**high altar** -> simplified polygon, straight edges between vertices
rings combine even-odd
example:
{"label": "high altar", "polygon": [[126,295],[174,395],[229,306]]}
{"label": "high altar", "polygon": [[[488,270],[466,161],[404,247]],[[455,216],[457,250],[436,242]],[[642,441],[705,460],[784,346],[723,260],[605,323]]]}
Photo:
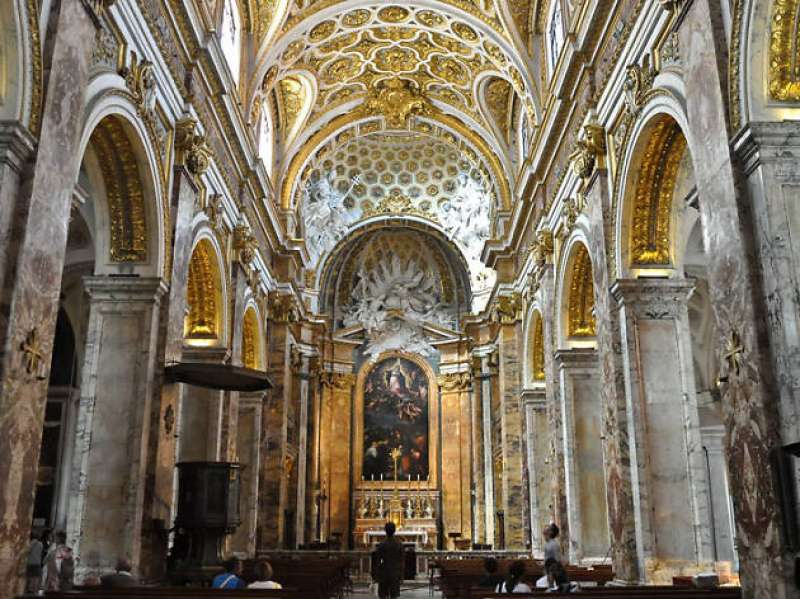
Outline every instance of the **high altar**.
{"label": "high altar", "polygon": [[[393,351],[362,363],[355,377],[339,377],[336,384],[328,385],[331,409],[322,413],[323,429],[334,437],[336,430],[352,439],[350,457],[344,444],[322,445],[322,474],[329,497],[321,534],[340,539],[350,548],[369,549],[385,538],[384,527],[389,520],[395,523],[399,539],[420,549],[454,548],[453,538],[473,539],[470,493],[471,465],[470,456],[472,423],[470,406],[469,377],[464,373],[436,377],[434,367],[423,356]],[[457,350],[457,342],[448,349]]]}

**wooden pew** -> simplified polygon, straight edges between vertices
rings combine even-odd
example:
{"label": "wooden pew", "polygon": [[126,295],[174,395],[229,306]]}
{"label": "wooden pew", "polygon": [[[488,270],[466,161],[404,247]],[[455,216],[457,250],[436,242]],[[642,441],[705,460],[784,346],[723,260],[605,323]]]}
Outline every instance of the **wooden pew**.
{"label": "wooden pew", "polygon": [[225,589],[214,589],[206,587],[141,587],[123,588],[86,587],[79,590],[52,592],[45,592],[44,599],[215,599],[291,599],[308,596],[299,593],[294,589],[237,589],[233,590]]}

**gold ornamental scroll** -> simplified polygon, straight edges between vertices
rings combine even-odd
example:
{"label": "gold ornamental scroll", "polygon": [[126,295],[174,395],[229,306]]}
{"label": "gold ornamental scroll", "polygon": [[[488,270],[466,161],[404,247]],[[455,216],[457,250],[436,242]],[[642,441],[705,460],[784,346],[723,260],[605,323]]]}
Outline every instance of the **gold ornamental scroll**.
{"label": "gold ornamental scroll", "polygon": [[352,397],[353,385],[355,377],[349,373],[322,372],[321,376],[322,390],[320,449],[323,454],[320,458],[320,477],[323,485],[327,492],[327,506],[321,505],[323,512],[327,511],[327,524],[323,523],[321,532],[324,538],[329,538],[338,533],[343,541],[349,537],[349,513],[350,491],[349,477]]}
{"label": "gold ornamental scroll", "polygon": [[471,378],[469,372],[448,373],[439,378],[442,407],[442,429],[445,433],[442,437],[442,516],[444,531],[448,549],[455,549],[453,540],[448,536],[452,533],[460,533],[461,539],[468,540],[471,536],[471,511],[470,500],[471,478],[471,459],[469,442],[470,430],[469,389]]}

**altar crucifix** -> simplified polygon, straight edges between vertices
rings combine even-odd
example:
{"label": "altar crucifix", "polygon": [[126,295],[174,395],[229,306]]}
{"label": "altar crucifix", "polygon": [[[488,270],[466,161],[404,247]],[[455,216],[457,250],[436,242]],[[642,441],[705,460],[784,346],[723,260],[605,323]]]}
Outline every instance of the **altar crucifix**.
{"label": "altar crucifix", "polygon": [[390,456],[393,460],[394,464],[394,475],[395,487],[397,486],[398,476],[398,461],[402,454],[402,446],[397,446],[390,452]]}

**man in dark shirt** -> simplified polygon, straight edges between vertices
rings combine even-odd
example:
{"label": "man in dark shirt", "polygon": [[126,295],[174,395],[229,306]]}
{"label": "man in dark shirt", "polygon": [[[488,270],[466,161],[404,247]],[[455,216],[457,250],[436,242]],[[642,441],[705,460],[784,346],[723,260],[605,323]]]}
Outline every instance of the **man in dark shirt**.
{"label": "man in dark shirt", "polygon": [[378,582],[380,599],[400,597],[400,585],[403,578],[404,561],[403,544],[394,537],[396,528],[393,522],[388,522],[385,526],[386,540],[379,544],[375,551],[373,578]]}
{"label": "man in dark shirt", "polygon": [[499,565],[497,559],[494,557],[488,557],[484,559],[484,573],[477,585],[481,587],[486,587],[494,589],[503,580],[503,576],[498,574],[498,569]]}

